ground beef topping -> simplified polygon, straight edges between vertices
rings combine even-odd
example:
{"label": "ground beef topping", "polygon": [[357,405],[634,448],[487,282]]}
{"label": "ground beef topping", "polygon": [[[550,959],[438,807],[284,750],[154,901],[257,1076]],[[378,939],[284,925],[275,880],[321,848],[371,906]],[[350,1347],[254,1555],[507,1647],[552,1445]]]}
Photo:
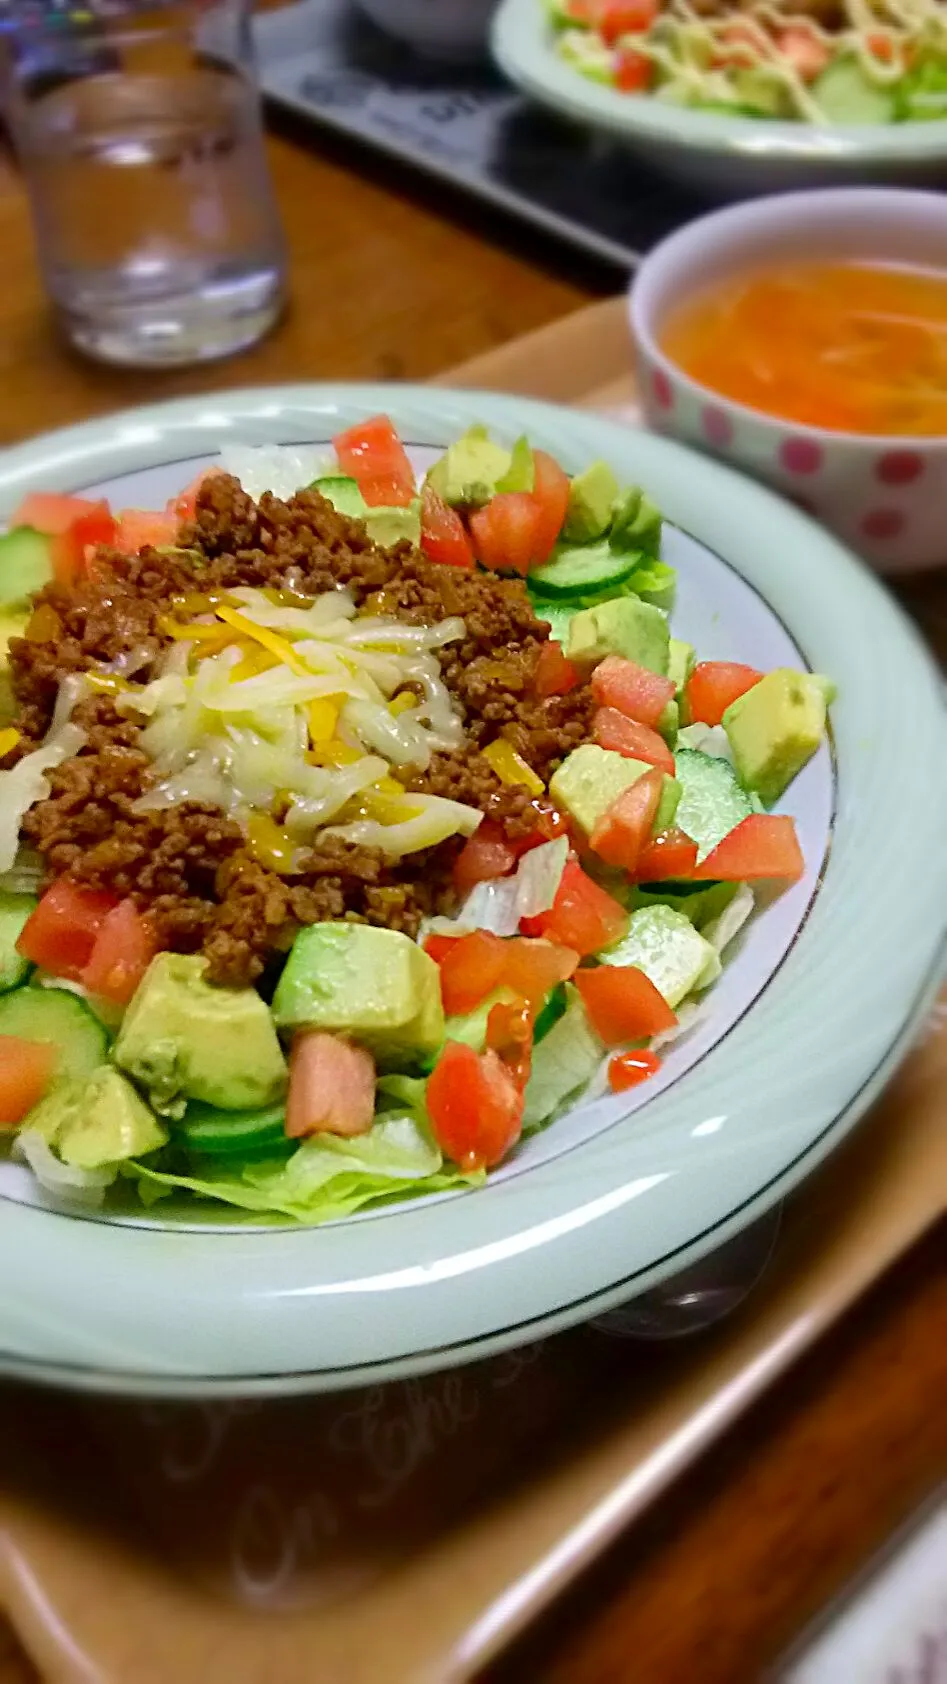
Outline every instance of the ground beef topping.
{"label": "ground beef topping", "polygon": [[[425,772],[402,772],[407,789],[475,805],[513,841],[533,831],[541,815],[526,787],[501,783],[480,750],[498,736],[506,737],[545,783],[566,753],[590,735],[593,702],[587,686],[543,701],[531,686],[537,658],[550,628],[536,617],[523,582],[430,563],[406,542],[384,551],[373,544],[362,525],[339,514],[317,493],[304,490],[286,502],[266,494],[256,504],[229,475],[206,479],[175,553],[146,548],[131,559],[100,549],[88,577],[70,586],[52,584],[40,593],[26,637],[11,642],[10,661],[21,739],[15,754],[29,752],[49,730],[62,678],[103,664],[145,683],[169,641],[161,626],[177,598],[243,586],[288,590],[306,598],[345,585],[360,611],[430,626],[455,615],[464,620],[464,637],[440,650],[441,675],[464,725],[464,748],[434,755]],[[160,810],[137,811],[135,804],[152,783],[151,761],[139,743],[142,728],[103,693],[79,702],[72,715],[88,739],[82,751],[49,774],[50,795],[25,815],[23,839],[42,854],[49,873],[130,897],[152,918],[163,947],[206,953],[213,981],[239,985],[261,978],[269,961],[287,950],[299,925],[330,919],[358,919],[415,934],[423,915],[452,908],[451,867],[461,844],[458,838],[393,862],[378,850],[327,836],[305,854],[291,876],[279,874],[255,856],[239,825],[218,808],[195,800]]]}

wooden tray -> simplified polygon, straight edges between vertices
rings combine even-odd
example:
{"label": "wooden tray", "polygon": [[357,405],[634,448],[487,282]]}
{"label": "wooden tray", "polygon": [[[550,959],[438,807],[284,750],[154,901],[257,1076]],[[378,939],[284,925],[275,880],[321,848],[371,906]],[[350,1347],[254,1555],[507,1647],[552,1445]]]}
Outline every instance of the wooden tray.
{"label": "wooden tray", "polygon": [[[503,1358],[429,1379],[317,1400],[258,1405],[152,1406],[73,1398],[11,1386],[0,1391],[0,1604],[41,1675],[57,1684],[224,1684],[449,1684],[472,1677],[942,1214],[947,1175],[947,993],[913,1054],[869,1119],[787,1208],[780,1244],[763,1283],[737,1316],[693,1344],[646,1345],[582,1328]],[[621,306],[594,307],[458,371],[458,383],[499,387],[591,406],[634,406]],[[922,596],[926,624],[938,642],[945,626],[943,586],[927,583]],[[22,1677],[0,1640],[0,1684]]]}

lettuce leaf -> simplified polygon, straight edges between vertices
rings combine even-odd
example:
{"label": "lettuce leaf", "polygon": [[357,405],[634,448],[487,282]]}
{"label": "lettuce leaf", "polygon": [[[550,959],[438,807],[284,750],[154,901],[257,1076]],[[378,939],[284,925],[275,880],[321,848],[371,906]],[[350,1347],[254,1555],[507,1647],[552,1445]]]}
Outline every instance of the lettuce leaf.
{"label": "lettuce leaf", "polygon": [[128,1166],[145,1204],[180,1189],[251,1212],[286,1217],[311,1225],[344,1218],[365,1207],[481,1183],[484,1172],[467,1174],[444,1162],[441,1152],[417,1115],[403,1111],[381,1114],[369,1134],[350,1139],[324,1134],[303,1142],[289,1159],[248,1162],[239,1169],[230,1163],[202,1162],[197,1173],[180,1173],[140,1160]]}

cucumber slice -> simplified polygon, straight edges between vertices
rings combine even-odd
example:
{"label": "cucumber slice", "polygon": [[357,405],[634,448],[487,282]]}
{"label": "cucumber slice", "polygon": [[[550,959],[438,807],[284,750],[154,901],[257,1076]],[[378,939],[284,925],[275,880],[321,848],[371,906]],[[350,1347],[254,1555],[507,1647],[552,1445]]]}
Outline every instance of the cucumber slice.
{"label": "cucumber slice", "polygon": [[318,478],[311,483],[309,489],[319,492],[340,513],[355,518],[363,518],[368,510],[357,482],[349,476],[336,475]]}
{"label": "cucumber slice", "polygon": [[539,594],[555,598],[563,597],[574,598],[607,592],[616,592],[628,582],[643,558],[637,550],[620,553],[611,550],[607,543],[597,543],[591,546],[566,546],[548,562],[530,572],[530,586]]}
{"label": "cucumber slice", "polygon": [[556,1024],[564,1015],[567,1008],[567,994],[565,984],[560,983],[553,988],[546,998],[535,1020],[534,1033],[534,1045],[540,1044]]}
{"label": "cucumber slice", "polygon": [[207,1156],[239,1156],[245,1158],[276,1155],[282,1148],[288,1153],[299,1143],[288,1140],[285,1130],[285,1106],[281,1104],[268,1107],[226,1111],[201,1102],[191,1102],[180,1122],[174,1125],[173,1138],[190,1152]]}
{"label": "cucumber slice", "polygon": [[72,1078],[88,1076],[106,1061],[108,1040],[106,1030],[80,998],[62,989],[25,986],[5,994],[0,999],[0,1035],[54,1044],[59,1050],[61,1058],[57,1075]]}
{"label": "cucumber slice", "polygon": [[558,641],[564,650],[568,643],[570,626],[575,610],[574,606],[565,601],[547,600],[532,598],[532,606],[538,619],[547,622],[550,626],[550,639]]}
{"label": "cucumber slice", "polygon": [[0,537],[0,608],[9,608],[23,605],[52,578],[51,547],[48,539],[31,527],[17,527]]}
{"label": "cucumber slice", "polygon": [[751,804],[729,763],[696,750],[681,748],[675,753],[675,777],[683,788],[675,819],[676,824],[698,844],[698,861],[702,860],[733,828],[752,812]]}
{"label": "cucumber slice", "polygon": [[30,962],[17,952],[16,943],[26,922],[37,903],[35,897],[25,894],[16,894],[0,891],[0,994],[17,987],[25,980],[31,968]]}
{"label": "cucumber slice", "polygon": [[634,908],[664,905],[684,914],[697,929],[701,930],[706,924],[719,917],[734,898],[738,885],[734,882],[713,882],[693,884],[669,881],[637,886],[634,891]]}

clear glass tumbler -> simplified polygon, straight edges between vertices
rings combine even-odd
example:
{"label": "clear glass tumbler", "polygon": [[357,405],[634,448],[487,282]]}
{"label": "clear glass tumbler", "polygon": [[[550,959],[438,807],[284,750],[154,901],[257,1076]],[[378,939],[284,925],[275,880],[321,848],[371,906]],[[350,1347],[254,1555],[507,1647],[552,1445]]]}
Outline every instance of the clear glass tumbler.
{"label": "clear glass tumbler", "polygon": [[169,366],[225,356],[255,342],[277,318],[285,295],[285,249],[263,146],[260,101],[255,79],[247,0],[173,0],[145,6],[132,0],[9,0],[0,15],[6,111],[32,203],[39,261],[60,324],[73,345],[102,360],[132,366]]}

